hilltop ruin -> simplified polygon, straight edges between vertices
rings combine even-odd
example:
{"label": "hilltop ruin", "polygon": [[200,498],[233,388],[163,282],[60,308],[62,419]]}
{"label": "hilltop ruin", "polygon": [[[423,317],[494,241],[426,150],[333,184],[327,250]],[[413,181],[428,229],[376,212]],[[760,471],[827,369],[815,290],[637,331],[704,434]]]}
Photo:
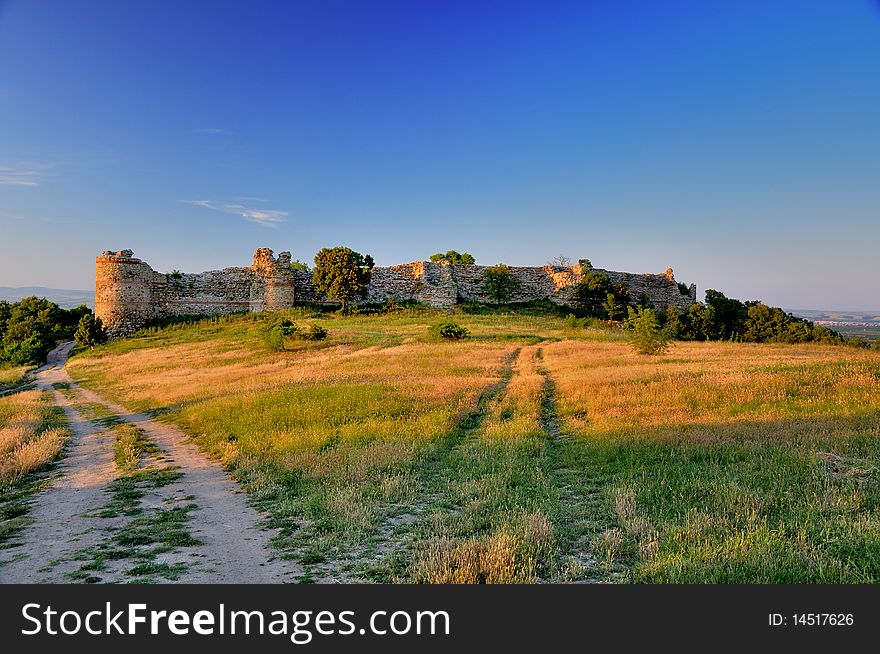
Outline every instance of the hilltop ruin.
{"label": "hilltop ruin", "polygon": [[[133,255],[133,250],[107,251],[96,258],[96,291],[95,312],[113,337],[129,334],[156,319],[187,315],[210,315],[285,309],[300,304],[321,304],[329,301],[313,287],[310,271],[292,268],[290,252],[280,252],[276,258],[269,248],[260,248],[255,251],[252,265],[198,273],[160,273]],[[418,261],[395,266],[374,267],[365,302],[380,303],[387,300],[414,301],[439,308],[450,309],[462,301],[490,302],[483,290],[483,275],[486,265],[451,265],[446,262]],[[511,304],[547,299],[561,305],[577,306],[575,295],[576,286],[586,271],[579,265],[565,267],[547,265],[538,267],[510,267],[510,271],[520,284],[510,300]],[[692,284],[685,294],[676,282],[671,269],[661,274],[637,274],[599,269],[590,270],[607,274],[612,283],[624,283],[629,289],[633,299],[641,297],[658,310],[673,306],[684,309],[696,301],[696,287]]]}

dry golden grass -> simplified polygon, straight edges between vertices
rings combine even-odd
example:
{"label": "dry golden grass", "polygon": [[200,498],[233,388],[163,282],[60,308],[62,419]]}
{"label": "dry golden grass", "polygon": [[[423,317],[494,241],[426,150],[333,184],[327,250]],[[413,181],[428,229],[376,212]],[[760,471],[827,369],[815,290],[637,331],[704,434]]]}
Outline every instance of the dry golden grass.
{"label": "dry golden grass", "polygon": [[534,436],[541,433],[540,417],[545,379],[539,371],[539,362],[537,358],[539,348],[534,345],[522,348],[513,366],[512,375],[505,393],[489,407],[488,415],[482,432],[485,437],[495,439],[507,439]]}
{"label": "dry golden grass", "polygon": [[19,384],[23,381],[26,373],[32,366],[20,366],[18,367],[0,367],[0,391],[17,386]]}
{"label": "dry golden grass", "polygon": [[553,539],[553,525],[547,517],[540,513],[534,513],[522,517],[509,527],[485,537],[464,540],[438,539],[428,544],[420,553],[414,568],[413,579],[414,583],[445,584],[497,584],[532,583],[536,581],[539,561],[551,550]]}
{"label": "dry golden grass", "polygon": [[66,430],[58,426],[59,422],[57,411],[52,405],[48,394],[40,391],[26,391],[0,399],[0,484],[9,482],[41,468],[54,459],[60,451],[68,434]]}
{"label": "dry golden grass", "polygon": [[563,341],[546,346],[544,355],[558,387],[560,413],[574,432],[592,436],[641,433],[651,429],[650,438],[686,434],[700,438],[699,428],[725,426],[726,438],[751,425],[796,418],[847,418],[880,405],[880,353],[838,347],[807,345],[766,345],[719,343],[677,343],[667,358],[647,358],[630,352],[624,344]]}
{"label": "dry golden grass", "polygon": [[208,342],[183,344],[162,348],[135,350],[117,356],[75,359],[68,365],[73,375],[86,380],[93,378],[111,382],[114,395],[127,401],[135,399],[143,405],[166,406],[227,396],[242,397],[292,385],[390,383],[410,397],[446,401],[474,386],[475,378],[492,376],[505,349],[497,345],[480,345],[466,350],[453,344],[416,343],[386,348],[369,347],[361,348],[349,345],[323,347],[289,353],[256,353],[242,350],[240,358],[229,350],[219,357],[220,345]]}

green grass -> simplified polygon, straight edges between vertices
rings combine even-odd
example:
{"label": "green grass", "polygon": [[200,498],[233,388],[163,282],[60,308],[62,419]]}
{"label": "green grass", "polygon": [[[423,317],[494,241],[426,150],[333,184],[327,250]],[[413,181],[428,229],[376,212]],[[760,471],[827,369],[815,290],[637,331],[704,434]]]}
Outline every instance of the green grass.
{"label": "green grass", "polygon": [[[880,582],[880,426],[880,358],[875,353],[815,346],[711,344],[676,344],[668,357],[634,356],[618,331],[570,322],[551,306],[531,306],[503,312],[467,305],[453,317],[473,335],[462,343],[428,343],[428,327],[442,314],[412,307],[394,314],[335,317],[309,308],[288,312],[292,317],[320,321],[331,334],[326,342],[301,344],[294,352],[270,353],[261,344],[261,329],[267,317],[248,316],[152,330],[78,356],[69,368],[78,380],[133,408],[153,410],[186,429],[204,451],[226,464],[279,531],[274,546],[304,567],[303,582],[329,577],[386,582],[506,582],[598,580],[655,583],[795,583]],[[153,379],[150,386],[133,387],[133,379]]]}
{"label": "green grass", "polygon": [[[102,404],[89,402],[81,402],[74,405],[77,410],[87,419],[105,428],[112,428],[126,424],[124,419]],[[75,398],[77,396],[70,390],[71,398]]]}
{"label": "green grass", "polygon": [[95,516],[103,518],[125,517],[130,519],[98,545],[80,550],[74,556],[74,560],[83,561],[79,569],[68,574],[69,580],[85,583],[101,582],[101,576],[94,574],[106,569],[108,562],[123,561],[139,561],[135,565],[125,571],[125,575],[149,581],[156,576],[176,581],[186,570],[186,564],[168,564],[155,561],[156,557],[179,548],[197,546],[202,542],[192,537],[188,530],[189,513],[197,508],[193,503],[166,509],[158,508],[144,510],[140,501],[149,490],[172,484],[182,476],[173,466],[133,470],[114,480],[107,488],[111,500]]}
{"label": "green grass", "polygon": [[159,488],[176,482],[183,475],[173,466],[138,470],[132,471],[116,479],[109,484],[107,489],[111,499],[97,515],[106,518],[122,515],[137,515],[143,512],[139,505],[141,499],[149,489]]}
{"label": "green grass", "polygon": [[142,429],[128,423],[122,423],[113,425],[111,432],[115,435],[114,450],[114,458],[117,468],[122,471],[131,471],[137,469],[144,456],[157,454],[162,451],[150,440]]}

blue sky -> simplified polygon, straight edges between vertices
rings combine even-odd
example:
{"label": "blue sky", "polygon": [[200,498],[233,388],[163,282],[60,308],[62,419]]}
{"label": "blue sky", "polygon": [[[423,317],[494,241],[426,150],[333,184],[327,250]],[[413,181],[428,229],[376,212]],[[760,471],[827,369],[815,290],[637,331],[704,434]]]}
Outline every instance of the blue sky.
{"label": "blue sky", "polygon": [[792,308],[880,309],[880,7],[870,0],[663,0],[552,2],[259,2],[153,2],[0,0],[0,286],[42,285],[66,288],[92,288],[95,255],[106,249],[131,248],[158,270],[196,271],[248,263],[253,249],[265,245],[309,261],[319,247],[344,244],[374,256],[380,265],[426,258],[437,250],[468,250],[482,263],[541,264],[561,253],[612,269],[654,273],[673,267],[679,280]]}

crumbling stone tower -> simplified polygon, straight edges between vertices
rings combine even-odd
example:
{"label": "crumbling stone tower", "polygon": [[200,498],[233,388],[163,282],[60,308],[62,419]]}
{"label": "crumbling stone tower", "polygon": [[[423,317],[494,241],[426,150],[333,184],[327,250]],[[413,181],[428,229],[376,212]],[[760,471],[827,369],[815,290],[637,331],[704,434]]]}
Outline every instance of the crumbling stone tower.
{"label": "crumbling stone tower", "polygon": [[134,257],[132,250],[106,251],[96,259],[96,292],[95,313],[102,321],[111,336],[119,336],[132,333],[152,320],[176,316],[225,314],[247,311],[278,310],[294,306],[294,279],[290,265],[290,252],[281,252],[276,260],[271,249],[261,248],[255,252],[253,266],[212,271],[197,274],[163,273],[156,272],[146,263]]}
{"label": "crumbling stone tower", "polygon": [[128,333],[155,317],[155,311],[152,301],[152,286],[155,273],[145,262],[133,257],[133,250],[122,250],[114,252],[108,250],[96,259],[96,280],[95,313],[113,336]]}

